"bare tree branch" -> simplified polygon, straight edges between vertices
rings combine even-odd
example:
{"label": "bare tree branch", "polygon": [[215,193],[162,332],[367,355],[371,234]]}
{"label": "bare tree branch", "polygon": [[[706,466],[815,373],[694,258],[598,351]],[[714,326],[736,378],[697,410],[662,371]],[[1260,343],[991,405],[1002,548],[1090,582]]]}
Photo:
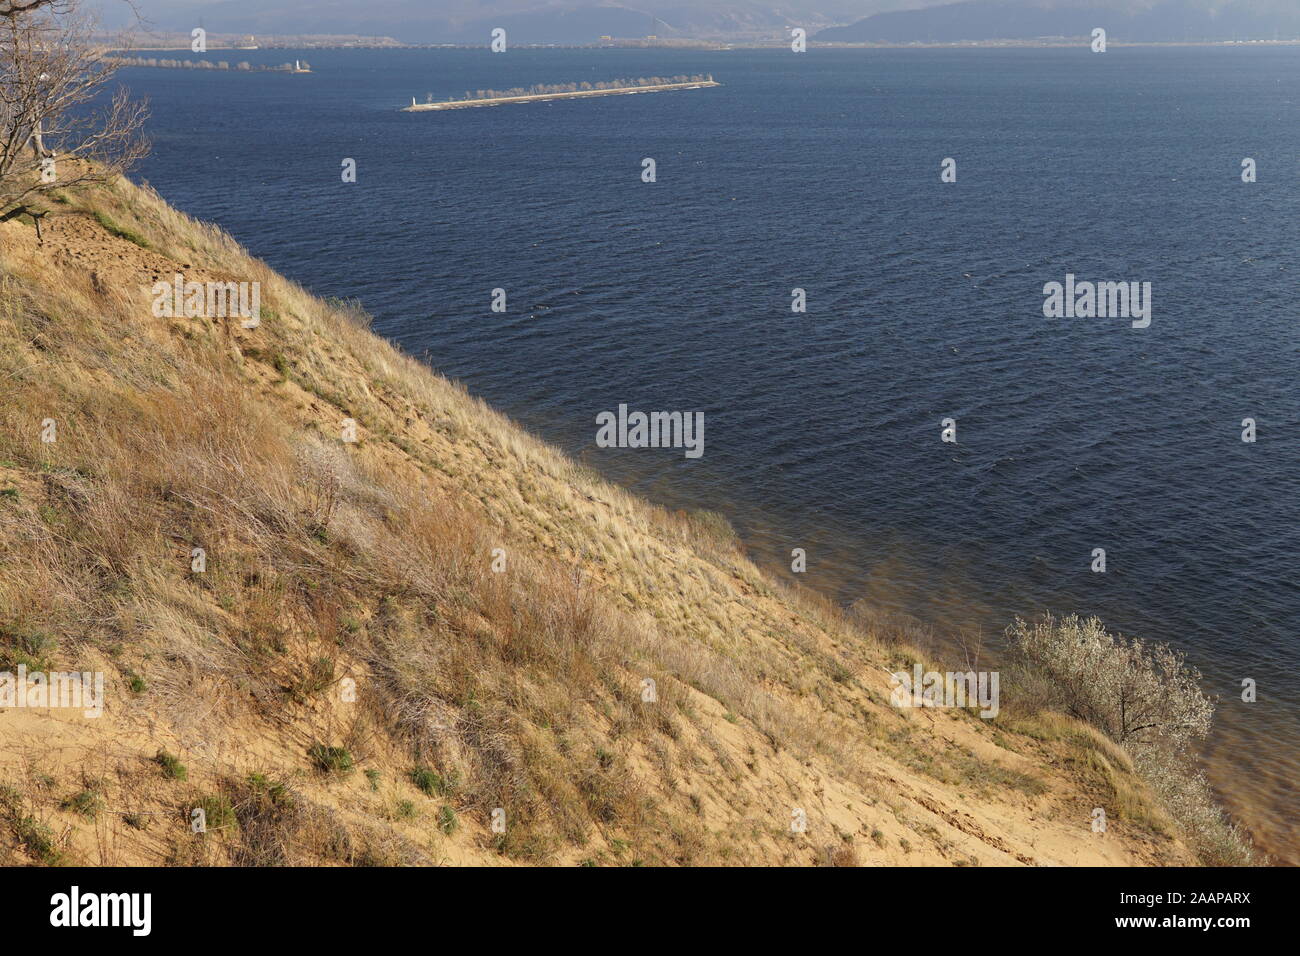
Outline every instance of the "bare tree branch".
{"label": "bare tree branch", "polygon": [[61,7],[68,8],[71,0],[0,0],[0,17],[14,17],[20,14],[33,11],[43,7],[57,8]]}
{"label": "bare tree branch", "polygon": [[[111,180],[148,152],[141,131],[147,113],[143,103],[131,100],[124,90],[107,90],[116,68],[92,43],[94,20],[80,13],[76,0],[41,3],[32,1],[0,21],[0,216],[40,194],[80,184]],[[7,7],[23,0],[0,0],[0,11]]]}

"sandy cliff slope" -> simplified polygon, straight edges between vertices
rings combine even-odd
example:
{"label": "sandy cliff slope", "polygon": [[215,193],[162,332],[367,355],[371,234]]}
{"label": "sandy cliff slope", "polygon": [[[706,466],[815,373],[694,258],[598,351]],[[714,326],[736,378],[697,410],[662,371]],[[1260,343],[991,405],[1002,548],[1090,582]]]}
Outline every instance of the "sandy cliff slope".
{"label": "sandy cliff slope", "polygon": [[[1123,865],[1189,862],[1189,856],[1116,747],[1069,719],[1005,711],[991,722],[962,709],[900,709],[889,704],[889,674],[920,659],[895,633],[776,583],[748,561],[716,516],[666,512],[609,485],[370,333],[356,308],[318,300],[248,256],[224,234],[183,217],[150,192],[127,183],[53,203],[39,244],[30,222],[0,223],[0,669],[104,673],[104,714],[16,706],[0,712],[0,863],[617,864]],[[262,321],[154,316],[150,286],[180,274],[188,281],[260,282]],[[1106,807],[1108,831],[1093,833],[1093,808]],[[207,833],[192,831],[194,809],[203,808]]]}

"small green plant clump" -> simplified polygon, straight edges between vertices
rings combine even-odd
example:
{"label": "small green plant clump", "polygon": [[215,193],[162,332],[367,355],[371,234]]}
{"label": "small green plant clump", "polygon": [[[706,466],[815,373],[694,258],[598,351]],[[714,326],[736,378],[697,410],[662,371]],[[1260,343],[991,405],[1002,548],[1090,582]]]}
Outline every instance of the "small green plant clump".
{"label": "small green plant clump", "polygon": [[164,750],[160,750],[153,760],[162,768],[164,776],[176,780],[186,780],[188,773],[187,768],[180,762],[178,758]]}
{"label": "small green plant clump", "polygon": [[351,753],[346,748],[316,744],[309,748],[308,754],[310,758],[320,771],[330,773],[347,773],[354,769],[355,764]]}
{"label": "small green plant clump", "polygon": [[458,776],[454,771],[445,777],[423,765],[417,765],[410,773],[410,779],[415,786],[428,796],[433,797],[442,797],[454,792],[457,786]]}

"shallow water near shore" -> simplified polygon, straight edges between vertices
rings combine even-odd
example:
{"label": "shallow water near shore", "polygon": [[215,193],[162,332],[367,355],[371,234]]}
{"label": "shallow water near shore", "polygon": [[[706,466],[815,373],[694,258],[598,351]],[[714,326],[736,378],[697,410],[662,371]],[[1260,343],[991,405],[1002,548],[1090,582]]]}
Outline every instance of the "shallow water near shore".
{"label": "shallow water near shore", "polygon": [[[318,294],[361,299],[381,332],[590,466],[665,505],[724,512],[760,563],[786,570],[793,547],[808,551],[807,586],[924,620],[942,641],[981,632],[993,642],[1016,614],[1087,612],[1123,632],[1181,647],[1221,700],[1204,758],[1212,783],[1269,854],[1299,863],[1300,691],[1290,679],[1300,658],[1300,419],[1296,222],[1300,220],[1300,48],[1113,48],[1103,56],[1072,50],[675,51],[589,50],[229,51],[209,59],[311,60],[311,76],[125,68],[122,81],[152,99],[155,152],[138,173],[183,210],[226,227],[255,254]],[[399,112],[414,97],[446,98],[476,89],[712,72],[721,88],[413,114]],[[1127,319],[1044,319],[1042,287],[1067,278],[1152,282],[1152,325],[1134,330]],[[705,412],[705,453],[596,447],[596,415],[619,407]],[[938,441],[943,417],[958,420],[958,444]],[[1257,160],[1259,182],[1241,183],[1241,158]],[[943,158],[957,159],[958,182],[939,183]],[[807,290],[808,313],[790,313],[793,287]],[[509,312],[490,311],[491,290],[507,289]],[[1258,442],[1239,440],[1244,417],[1258,420]],[[1107,573],[1089,571],[1093,548],[1106,548]],[[357,160],[357,183],[340,182],[342,159]],[[1242,679],[1258,681],[1258,702],[1240,701]],[[643,158],[656,159],[657,183],[641,182]]]}

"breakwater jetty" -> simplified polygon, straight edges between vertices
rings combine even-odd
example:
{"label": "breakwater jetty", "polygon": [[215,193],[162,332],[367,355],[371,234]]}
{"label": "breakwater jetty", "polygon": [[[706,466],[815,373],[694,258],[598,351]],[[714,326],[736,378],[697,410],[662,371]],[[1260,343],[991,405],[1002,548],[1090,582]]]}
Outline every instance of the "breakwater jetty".
{"label": "breakwater jetty", "polygon": [[436,111],[543,101],[666,91],[703,89],[722,85],[709,75],[694,77],[654,78],[646,80],[619,80],[595,84],[581,83],[513,89],[504,91],[478,91],[463,98],[438,102],[428,101],[419,104],[413,97],[410,105],[402,109],[406,112]]}

